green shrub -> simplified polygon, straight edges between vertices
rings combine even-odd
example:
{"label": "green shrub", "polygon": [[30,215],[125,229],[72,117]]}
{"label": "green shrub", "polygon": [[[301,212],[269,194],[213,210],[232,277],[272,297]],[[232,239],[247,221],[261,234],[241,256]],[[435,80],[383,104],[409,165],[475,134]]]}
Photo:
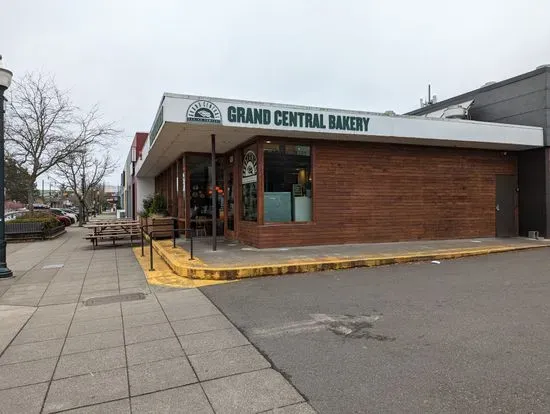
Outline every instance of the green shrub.
{"label": "green shrub", "polygon": [[161,194],[158,193],[153,196],[149,196],[143,200],[143,211],[139,213],[143,217],[148,217],[152,215],[160,215],[167,216],[167,203],[165,197]]}
{"label": "green shrub", "polygon": [[149,197],[144,198],[142,204],[143,202],[143,212],[148,215],[150,212],[153,201],[153,197],[151,196],[147,196]]}
{"label": "green shrub", "polygon": [[61,224],[56,218],[49,213],[41,212],[36,212],[32,213],[27,213],[15,219],[8,222],[9,223],[43,223],[45,229],[55,228]]}
{"label": "green shrub", "polygon": [[153,198],[151,208],[151,213],[154,214],[167,215],[167,203],[165,197],[161,194],[156,193]]}

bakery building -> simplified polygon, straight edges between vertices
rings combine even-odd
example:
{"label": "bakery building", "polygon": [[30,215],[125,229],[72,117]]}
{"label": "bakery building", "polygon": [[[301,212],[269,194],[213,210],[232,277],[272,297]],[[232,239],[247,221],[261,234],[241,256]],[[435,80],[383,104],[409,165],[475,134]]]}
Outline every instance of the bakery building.
{"label": "bakery building", "polygon": [[167,202],[169,215],[178,218],[181,227],[196,229],[198,236],[217,236],[261,248],[306,245],[381,242],[505,236],[517,236],[520,228],[518,161],[524,151],[537,151],[544,147],[543,129],[539,127],[457,119],[397,115],[173,94],[166,93],[162,98],[148,137],[131,151],[124,174],[127,216],[134,217],[140,212],[143,198],[154,193],[163,194]]}

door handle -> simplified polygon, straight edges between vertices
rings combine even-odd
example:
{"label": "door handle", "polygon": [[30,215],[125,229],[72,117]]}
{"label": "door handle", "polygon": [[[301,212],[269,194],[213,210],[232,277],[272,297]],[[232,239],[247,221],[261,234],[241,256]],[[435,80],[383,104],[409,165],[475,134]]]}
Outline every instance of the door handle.
{"label": "door handle", "polygon": [[498,203],[496,206],[496,211],[500,211],[500,207]]}

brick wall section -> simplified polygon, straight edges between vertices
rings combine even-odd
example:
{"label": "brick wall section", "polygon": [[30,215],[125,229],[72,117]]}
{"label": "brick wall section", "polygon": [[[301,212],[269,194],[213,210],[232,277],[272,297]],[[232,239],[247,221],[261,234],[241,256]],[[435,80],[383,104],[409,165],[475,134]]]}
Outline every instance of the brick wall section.
{"label": "brick wall section", "polygon": [[258,232],[259,226],[257,226],[256,222],[240,221],[239,226],[239,232],[238,239],[242,242],[254,246],[259,246]]}
{"label": "brick wall section", "polygon": [[316,155],[314,200],[316,215],[316,223],[254,226],[241,223],[239,238],[244,242],[263,247],[364,242],[385,242],[427,239],[445,239],[495,236],[495,196],[496,174],[507,174],[516,175],[516,157],[512,152],[505,156],[502,151],[497,151],[394,145],[324,142],[315,144]]}

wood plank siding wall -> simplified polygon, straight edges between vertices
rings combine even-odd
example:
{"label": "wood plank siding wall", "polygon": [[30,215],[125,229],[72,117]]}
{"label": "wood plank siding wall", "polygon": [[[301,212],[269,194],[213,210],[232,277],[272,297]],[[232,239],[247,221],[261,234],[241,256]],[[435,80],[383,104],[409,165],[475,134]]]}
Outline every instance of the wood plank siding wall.
{"label": "wood plank siding wall", "polygon": [[155,177],[155,193],[160,193],[165,197],[167,204],[168,215],[174,217],[182,218],[185,217],[185,206],[183,190],[184,182],[177,177],[183,177],[183,170],[184,166],[183,159],[180,157],[167,168]]}

